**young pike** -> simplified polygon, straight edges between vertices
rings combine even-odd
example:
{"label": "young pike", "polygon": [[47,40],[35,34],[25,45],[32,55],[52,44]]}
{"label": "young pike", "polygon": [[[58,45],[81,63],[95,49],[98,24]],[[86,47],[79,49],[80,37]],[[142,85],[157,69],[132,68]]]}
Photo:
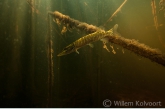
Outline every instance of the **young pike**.
{"label": "young pike", "polygon": [[100,40],[104,42],[105,42],[107,38],[104,38],[109,35],[111,36],[115,35],[115,31],[117,30],[118,26],[118,24],[116,24],[113,28],[107,31],[101,30],[95,32],[80,38],[74,42],[64,48],[62,52],[57,55],[57,56],[61,56],[69,54],[76,51],[79,55],[79,52],[77,50],[86,45],[88,45],[92,47],[94,46],[90,43]]}

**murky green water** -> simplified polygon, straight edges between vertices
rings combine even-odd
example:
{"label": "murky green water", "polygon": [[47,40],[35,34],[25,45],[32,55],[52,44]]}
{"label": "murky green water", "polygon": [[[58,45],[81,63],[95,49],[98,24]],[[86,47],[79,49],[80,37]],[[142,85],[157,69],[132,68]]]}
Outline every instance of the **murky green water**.
{"label": "murky green water", "polygon": [[[125,0],[1,0],[0,3],[0,82],[0,107],[104,107],[103,101],[107,99],[112,101],[112,107],[149,107],[142,105],[140,106],[136,105],[136,101],[144,102],[161,102],[161,105],[151,106],[150,107],[165,107],[165,78],[165,66],[160,65],[121,47],[121,46],[109,43],[107,45],[110,52],[103,48],[103,45],[101,41],[94,42],[94,49],[86,46],[78,50],[79,54],[75,53],[75,52],[61,57],[57,57],[57,54],[61,52],[63,48],[86,34],[84,31],[78,31],[75,29],[69,30],[61,35],[62,25],[57,25],[53,20],[51,16],[48,16],[48,11],[58,11],[75,19],[90,24],[109,30],[111,28],[117,23],[119,26],[118,31],[123,38],[134,39],[151,47],[152,48],[156,48],[165,53],[165,19],[163,10],[158,13],[159,9],[159,0],[155,0],[156,12],[154,17],[152,13],[151,0],[128,0],[122,8],[112,20],[107,22],[107,21],[116,10]],[[114,101],[134,102],[133,106],[125,105],[115,106]],[[51,35],[52,48],[48,50],[49,36]],[[157,17],[157,29],[154,22],[154,21],[155,16]],[[51,61],[49,51],[52,51],[53,57]],[[116,54],[112,52],[112,45]],[[53,68],[53,72],[50,74],[51,68]]]}

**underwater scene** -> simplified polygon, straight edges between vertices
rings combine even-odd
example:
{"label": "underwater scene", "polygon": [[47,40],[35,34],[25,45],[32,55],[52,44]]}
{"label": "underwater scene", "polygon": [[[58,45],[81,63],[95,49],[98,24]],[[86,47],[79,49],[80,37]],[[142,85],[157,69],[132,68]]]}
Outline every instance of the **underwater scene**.
{"label": "underwater scene", "polygon": [[44,108],[48,107],[59,108],[102,108],[110,107],[117,108],[134,107],[165,108],[165,22],[165,0],[0,0],[0,86],[0,107],[14,107],[23,107]]}

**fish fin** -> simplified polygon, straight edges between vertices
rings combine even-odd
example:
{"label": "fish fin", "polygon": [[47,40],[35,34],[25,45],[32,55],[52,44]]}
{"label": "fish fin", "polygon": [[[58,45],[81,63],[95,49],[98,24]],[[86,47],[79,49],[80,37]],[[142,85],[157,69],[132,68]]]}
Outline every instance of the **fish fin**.
{"label": "fish fin", "polygon": [[115,24],[112,30],[113,30],[113,34],[116,36],[122,36],[117,32],[118,26],[118,24]]}
{"label": "fish fin", "polygon": [[88,44],[92,49],[94,46],[94,45],[90,43]]}
{"label": "fish fin", "polygon": [[114,33],[116,30],[117,32],[118,26],[118,24],[115,24],[113,28]]}
{"label": "fish fin", "polygon": [[54,19],[53,20],[56,24],[56,20]]}
{"label": "fish fin", "polygon": [[105,30],[105,27],[103,26],[99,26],[100,31],[101,30]]}
{"label": "fish fin", "polygon": [[76,53],[79,54],[79,53],[76,48]]}
{"label": "fish fin", "polygon": [[109,42],[109,38],[107,37],[105,37],[99,40],[102,41],[104,43],[108,43]]}

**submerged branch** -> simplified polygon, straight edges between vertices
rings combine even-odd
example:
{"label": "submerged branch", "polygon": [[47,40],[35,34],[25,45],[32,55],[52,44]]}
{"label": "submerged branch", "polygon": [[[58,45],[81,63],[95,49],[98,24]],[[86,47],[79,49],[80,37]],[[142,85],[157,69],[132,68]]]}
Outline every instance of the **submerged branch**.
{"label": "submerged branch", "polygon": [[[126,49],[131,51],[134,52],[134,53],[146,58],[150,59],[150,60],[162,65],[165,66],[165,55],[160,52],[159,50],[155,49],[152,48],[133,39],[127,39],[123,37],[119,36],[112,35],[114,36],[107,36],[105,37],[109,38],[109,42],[119,45]],[[66,15],[63,14],[57,11],[53,12],[49,12],[49,14],[53,16],[53,17],[56,22],[61,24],[62,23],[68,27],[69,28],[74,28],[79,30],[89,32],[87,33],[92,33],[101,29],[97,27],[92,25],[86,24],[88,23],[81,22],[77,20],[75,20]]]}

